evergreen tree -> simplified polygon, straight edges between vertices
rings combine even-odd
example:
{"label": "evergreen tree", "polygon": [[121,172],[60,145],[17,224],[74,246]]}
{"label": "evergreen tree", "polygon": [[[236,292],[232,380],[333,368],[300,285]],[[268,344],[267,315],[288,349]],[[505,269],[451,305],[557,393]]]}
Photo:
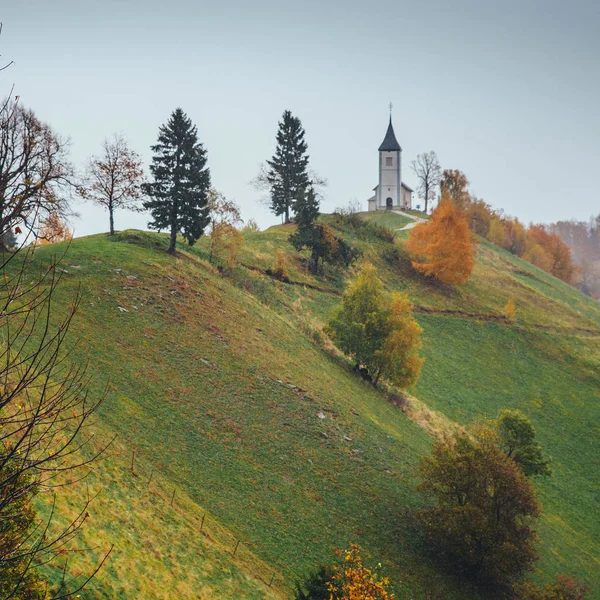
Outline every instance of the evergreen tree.
{"label": "evergreen tree", "polygon": [[160,127],[157,143],[151,147],[154,154],[150,168],[154,181],[143,185],[144,192],[152,198],[144,203],[144,208],[151,210],[153,221],[147,225],[152,229],[169,228],[170,234],[169,253],[174,253],[177,233],[181,232],[191,246],[204,232],[210,221],[208,202],[208,193],[210,186],[210,173],[207,164],[206,151],[197,136],[197,129],[181,108],[177,108],[172,114],[167,124]]}
{"label": "evergreen tree", "polygon": [[286,224],[290,222],[290,209],[295,210],[295,204],[309,184],[307,145],[304,138],[305,132],[299,118],[293,116],[290,111],[285,110],[277,134],[277,146],[275,154],[272,159],[267,162],[269,168],[266,177],[270,188],[271,204],[271,210],[278,216],[284,214]]}

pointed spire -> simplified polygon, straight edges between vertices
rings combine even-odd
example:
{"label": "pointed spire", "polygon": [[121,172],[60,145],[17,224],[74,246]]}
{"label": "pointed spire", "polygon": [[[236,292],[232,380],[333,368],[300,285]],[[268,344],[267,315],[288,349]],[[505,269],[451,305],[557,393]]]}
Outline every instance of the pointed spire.
{"label": "pointed spire", "polygon": [[379,151],[400,151],[402,150],[397,140],[393,129],[391,111],[390,113],[390,118],[388,128],[384,139],[382,143],[379,148]]}

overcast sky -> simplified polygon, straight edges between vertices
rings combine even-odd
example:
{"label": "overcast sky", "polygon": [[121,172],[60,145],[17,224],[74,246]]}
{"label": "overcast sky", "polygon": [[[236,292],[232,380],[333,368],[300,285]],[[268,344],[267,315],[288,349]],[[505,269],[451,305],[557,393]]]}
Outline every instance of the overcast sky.
{"label": "overcast sky", "polygon": [[[471,182],[471,190],[494,206],[527,222],[575,218],[582,219],[600,211],[598,181],[600,174],[600,4],[597,0],[424,0],[407,2],[403,0],[222,0],[215,2],[199,0],[0,0],[0,19],[4,25],[0,45],[1,58],[16,62],[0,79],[0,92],[7,94],[12,83],[23,102],[60,133],[70,137],[73,162],[80,167],[88,156],[99,151],[102,138],[121,131],[147,164],[158,128],[179,105],[196,125],[208,153],[213,185],[242,206],[244,218],[255,218],[262,227],[278,222],[258,201],[260,195],[249,185],[261,162],[272,155],[278,120],[287,108],[304,123],[313,168],[329,182],[322,208],[326,212],[358,198],[366,211],[366,201],[377,182],[377,149],[386,132],[389,101],[394,102],[394,130],[403,149],[403,179],[414,188],[416,181],[408,166],[418,153],[435,149],[444,168],[463,169]],[[82,205],[81,218],[74,223],[76,236],[108,230],[108,218],[98,208]],[[147,215],[118,214],[116,228],[146,227]]]}

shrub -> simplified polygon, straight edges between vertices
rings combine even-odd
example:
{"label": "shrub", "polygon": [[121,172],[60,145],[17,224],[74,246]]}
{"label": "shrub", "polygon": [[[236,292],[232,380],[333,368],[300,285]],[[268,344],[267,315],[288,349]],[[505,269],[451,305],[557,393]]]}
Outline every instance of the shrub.
{"label": "shrub", "polygon": [[464,576],[480,582],[498,586],[510,585],[526,571],[537,557],[534,546],[537,536],[531,526],[540,515],[540,508],[533,486],[517,465],[494,444],[476,442],[464,434],[453,440],[435,442],[431,456],[423,458],[420,465],[422,480],[418,490],[433,502],[433,507],[418,513],[428,540],[438,557],[446,561]]}
{"label": "shrub", "polygon": [[504,307],[503,312],[504,316],[510,321],[514,321],[516,317],[516,307],[515,303],[513,299],[509,299],[506,303]]}
{"label": "shrub", "polygon": [[330,600],[330,593],[328,583],[334,573],[331,568],[322,566],[316,571],[310,574],[301,582],[297,582],[296,585],[294,600]]}
{"label": "shrub", "polygon": [[276,279],[285,282],[289,282],[289,274],[288,274],[285,256],[279,248],[276,252],[276,258],[274,267],[268,273]]}
{"label": "shrub", "polygon": [[333,214],[332,224],[339,229],[349,231],[361,239],[368,240],[378,239],[388,243],[394,243],[395,239],[394,231],[373,221],[364,219],[360,214],[344,212],[338,208]]}
{"label": "shrub", "polygon": [[228,222],[221,222],[219,223],[213,223],[210,239],[210,263],[214,262],[219,266],[225,266],[231,270],[236,264],[238,256],[244,241],[241,232]]}
{"label": "shrub", "polygon": [[388,591],[389,579],[381,578],[374,572],[363,564],[360,546],[353,544],[346,550],[337,552],[339,559],[339,563],[334,565],[333,574],[327,584],[330,592],[330,600],[394,600],[395,596]]}

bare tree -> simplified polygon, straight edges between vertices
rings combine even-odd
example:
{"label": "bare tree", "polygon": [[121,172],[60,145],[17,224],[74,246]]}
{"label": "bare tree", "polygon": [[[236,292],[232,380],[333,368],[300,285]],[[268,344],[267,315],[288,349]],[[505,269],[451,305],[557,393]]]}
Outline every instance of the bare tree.
{"label": "bare tree", "polygon": [[115,134],[112,139],[105,139],[102,145],[102,152],[101,156],[91,158],[88,163],[83,184],[78,189],[79,195],[108,210],[109,214],[110,235],[114,235],[114,212],[117,208],[139,212],[143,210],[139,203],[142,196],[141,185],[143,181],[144,174],[140,157],[136,152],[130,149],[124,137],[119,134]]}
{"label": "bare tree", "polygon": [[412,161],[411,166],[418,179],[418,187],[417,189],[418,197],[424,200],[424,212],[427,213],[428,209],[428,203],[435,199],[436,189],[440,182],[441,176],[441,167],[437,155],[434,151],[430,151],[418,155],[416,160]]}
{"label": "bare tree", "polygon": [[[0,600],[27,598],[31,600],[66,599],[86,585],[68,581],[66,564],[61,584],[50,592],[38,574],[38,566],[56,561],[59,555],[69,551],[69,543],[85,522],[90,498],[84,499],[79,514],[63,528],[55,522],[57,491],[85,473],[76,471],[95,459],[99,452],[91,449],[86,427],[100,400],[88,399],[86,367],[69,363],[70,345],[66,339],[79,302],[79,296],[57,316],[53,300],[60,277],[60,259],[53,258],[45,265],[36,260],[33,249],[24,248],[25,240],[14,253],[0,253]],[[56,189],[68,172],[68,164],[64,160],[64,147],[34,115],[9,101],[0,106],[0,239],[8,234],[15,222],[34,221],[52,205]],[[48,518],[40,521],[32,502],[43,492],[53,498]],[[109,553],[100,562],[99,569]]]}
{"label": "bare tree", "polygon": [[73,171],[72,166],[68,159],[68,141],[55,133],[35,116],[34,112],[19,105],[16,100],[4,101],[4,113],[0,130],[0,229],[4,230],[8,227],[21,225],[33,233],[38,220],[54,212],[64,218],[72,214],[68,199]]}

